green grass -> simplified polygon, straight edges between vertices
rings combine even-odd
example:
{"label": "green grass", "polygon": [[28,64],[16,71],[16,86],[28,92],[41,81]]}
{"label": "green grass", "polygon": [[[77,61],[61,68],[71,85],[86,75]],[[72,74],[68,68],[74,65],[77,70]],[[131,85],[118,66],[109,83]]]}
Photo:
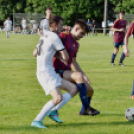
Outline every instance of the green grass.
{"label": "green grass", "polygon": [[110,62],[111,56],[113,52],[112,37],[100,35],[96,37],[84,37],[80,42],[81,45],[79,51],[77,60],[81,67],[88,76],[95,91],[94,96],[92,100],[92,106],[100,110],[101,114],[97,116],[93,117],[89,116],[79,116],[78,113],[81,107],[81,103],[78,95],[75,97],[66,105],[60,110],[60,117],[64,122],[63,124],[59,124],[52,121],[47,117],[45,119],[44,125],[48,127],[47,129],[43,129],[31,128],[30,125],[33,119],[34,119],[46,102],[52,98],[50,96],[46,96],[43,90],[39,84],[36,77],[36,58],[32,57],[32,52],[36,45],[39,39],[38,35],[16,35],[12,34],[10,39],[6,39],[4,34],[0,34],[0,134],[59,134],[68,133],[74,134],[78,133],[83,134],[132,134],[134,131],[134,122],[128,122],[125,118],[124,114],[127,108],[134,106],[134,101],[129,98],[131,93],[133,80],[134,76],[134,47],[132,37],[129,42],[129,47],[131,54],[129,58],[126,58],[124,62],[126,66],[121,68],[118,64],[122,51],[122,47],[119,53],[116,58],[115,62],[116,66],[110,66]]}

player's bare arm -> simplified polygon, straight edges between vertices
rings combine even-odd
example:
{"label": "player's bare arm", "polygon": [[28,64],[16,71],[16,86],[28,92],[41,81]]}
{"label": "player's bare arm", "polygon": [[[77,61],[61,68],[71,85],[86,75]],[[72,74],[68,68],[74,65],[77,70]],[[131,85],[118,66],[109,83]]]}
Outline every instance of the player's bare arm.
{"label": "player's bare arm", "polygon": [[116,31],[123,32],[127,29],[122,28],[118,29],[120,28],[112,28],[112,31]]}
{"label": "player's bare arm", "polygon": [[33,56],[36,57],[37,57],[37,48],[35,48],[33,52]]}
{"label": "player's bare arm", "polygon": [[58,52],[61,54],[61,59],[66,65],[68,63],[69,57],[69,56],[66,50],[63,50]]}
{"label": "player's bare arm", "polygon": [[129,38],[126,34],[124,41],[125,44],[123,49],[124,49],[125,56],[128,57],[129,57],[129,51],[127,45],[128,47],[128,38]]}
{"label": "player's bare arm", "polygon": [[42,36],[41,29],[38,28],[38,33],[40,37]]}
{"label": "player's bare arm", "polygon": [[71,68],[75,71],[81,72],[83,75],[83,77],[85,80],[86,81],[89,83],[90,83],[88,78],[82,70],[78,63],[77,64],[76,58],[73,58],[73,62],[71,64]]}

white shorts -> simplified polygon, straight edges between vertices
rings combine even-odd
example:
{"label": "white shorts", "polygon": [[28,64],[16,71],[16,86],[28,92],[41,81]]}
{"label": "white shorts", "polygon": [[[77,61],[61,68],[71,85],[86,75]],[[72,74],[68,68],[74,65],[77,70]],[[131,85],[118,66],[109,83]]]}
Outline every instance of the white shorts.
{"label": "white shorts", "polygon": [[51,90],[55,89],[57,87],[61,86],[61,83],[62,79],[58,74],[57,75],[55,71],[52,71],[50,74],[46,72],[38,72],[37,74],[37,78],[40,84],[44,90],[47,96],[48,95],[49,95]]}
{"label": "white shorts", "polygon": [[5,31],[11,31],[11,27],[5,27]]}
{"label": "white shorts", "polygon": [[26,25],[22,25],[22,28],[25,29],[26,29]]}

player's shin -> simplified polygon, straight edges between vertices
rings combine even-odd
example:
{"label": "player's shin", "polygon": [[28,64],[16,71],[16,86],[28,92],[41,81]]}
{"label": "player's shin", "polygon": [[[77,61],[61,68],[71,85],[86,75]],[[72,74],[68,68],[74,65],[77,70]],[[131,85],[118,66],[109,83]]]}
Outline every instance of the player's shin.
{"label": "player's shin", "polygon": [[10,37],[10,32],[8,32],[8,37]]}
{"label": "player's shin", "polygon": [[123,52],[120,59],[120,63],[122,63],[125,58],[125,53]]}
{"label": "player's shin", "polygon": [[86,111],[89,107],[89,104],[87,96],[87,89],[85,84],[83,83],[76,83],[77,89],[78,87],[80,97],[83,105]]}
{"label": "player's shin", "polygon": [[[80,111],[80,115],[84,115],[85,107],[84,109],[83,103]],[[88,97],[89,106],[90,106],[91,98],[92,97]]]}
{"label": "player's shin", "polygon": [[116,54],[112,53],[114,54],[112,54],[111,63],[114,63],[115,57],[116,59]]}
{"label": "player's shin", "polygon": [[35,121],[42,121],[45,117],[51,110],[51,109],[55,107],[54,103],[51,101],[50,101],[46,103],[40,112],[34,120]]}

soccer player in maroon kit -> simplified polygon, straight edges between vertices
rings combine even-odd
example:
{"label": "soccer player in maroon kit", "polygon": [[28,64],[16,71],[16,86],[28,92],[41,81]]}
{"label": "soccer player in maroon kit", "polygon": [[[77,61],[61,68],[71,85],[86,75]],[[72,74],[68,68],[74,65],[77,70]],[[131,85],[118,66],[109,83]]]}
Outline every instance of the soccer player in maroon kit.
{"label": "soccer player in maroon kit", "polygon": [[[114,62],[116,56],[119,50],[119,48],[120,44],[123,48],[124,46],[124,41],[126,26],[126,20],[124,20],[125,11],[124,13],[124,11],[120,11],[119,15],[119,19],[115,20],[114,24],[112,28],[112,29],[114,32],[114,53],[112,54],[111,65],[115,65]],[[123,61],[125,58],[125,53],[123,52],[120,59],[119,65],[124,66]]]}
{"label": "soccer player in maroon kit", "polygon": [[132,21],[129,27],[125,36],[124,43],[125,43],[124,48],[124,52],[126,57],[129,57],[129,51],[127,45],[128,47],[128,40],[131,35],[133,35],[133,39],[134,37],[134,21]]}

